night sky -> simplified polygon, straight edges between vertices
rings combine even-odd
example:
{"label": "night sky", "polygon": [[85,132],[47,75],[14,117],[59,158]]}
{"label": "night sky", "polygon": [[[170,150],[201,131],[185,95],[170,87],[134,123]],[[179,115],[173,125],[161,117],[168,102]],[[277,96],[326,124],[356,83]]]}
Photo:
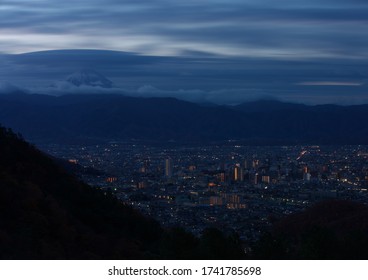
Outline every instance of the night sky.
{"label": "night sky", "polygon": [[[62,1],[50,0],[0,0],[0,92],[5,92],[10,88],[18,87],[28,91],[54,94],[97,91],[102,93],[108,90],[83,88],[73,88],[60,82],[71,73],[86,67],[95,69],[113,81],[116,87],[107,91],[140,96],[172,96],[191,101],[210,102],[221,104],[234,104],[259,98],[267,98],[312,104],[334,103],[339,104],[355,104],[368,103],[368,2],[361,0],[257,0],[209,0],[193,1],[143,0],[139,1],[115,0]],[[109,50],[114,52],[78,52],[65,50]],[[64,50],[63,52],[39,52],[48,50]]]}

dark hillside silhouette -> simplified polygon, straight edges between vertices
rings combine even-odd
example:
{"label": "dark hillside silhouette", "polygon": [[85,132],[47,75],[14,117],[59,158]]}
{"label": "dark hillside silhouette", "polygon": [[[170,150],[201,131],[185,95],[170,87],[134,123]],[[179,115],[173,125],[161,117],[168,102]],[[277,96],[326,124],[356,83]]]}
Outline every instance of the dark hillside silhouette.
{"label": "dark hillside silhouette", "polygon": [[[194,259],[211,257],[217,259],[242,257],[240,247],[236,240],[226,237],[221,233],[217,233],[217,238],[209,238],[207,232],[199,239],[181,229],[164,229],[155,221],[142,215],[115,198],[111,192],[93,188],[79,181],[64,170],[50,158],[39,151],[16,135],[11,130],[0,127],[0,259],[168,259]],[[227,250],[218,251],[211,249],[218,240],[222,241]],[[205,242],[206,248],[201,247]]]}
{"label": "dark hillside silhouette", "polygon": [[368,259],[368,206],[350,201],[324,201],[315,205],[303,212],[290,215],[274,225],[273,230],[269,233],[265,234],[257,244],[255,251],[254,257],[261,259]]}

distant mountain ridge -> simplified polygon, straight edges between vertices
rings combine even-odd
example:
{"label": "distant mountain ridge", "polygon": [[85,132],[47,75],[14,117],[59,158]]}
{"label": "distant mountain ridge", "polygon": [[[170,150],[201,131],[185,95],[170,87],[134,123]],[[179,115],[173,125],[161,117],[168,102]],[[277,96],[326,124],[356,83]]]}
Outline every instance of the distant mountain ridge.
{"label": "distant mountain ridge", "polygon": [[276,101],[260,101],[233,106],[204,106],[171,98],[141,98],[129,97],[117,94],[85,95],[68,95],[57,97],[42,95],[0,95],[0,122],[22,133],[26,138],[36,142],[41,141],[54,142],[98,140],[96,141],[127,140],[194,142],[207,143],[217,141],[238,140],[251,145],[300,144],[368,144],[368,125],[364,120],[368,119],[368,105],[345,106],[329,105],[308,106],[300,104],[284,103]]}
{"label": "distant mountain ridge", "polygon": [[304,104],[291,103],[287,102],[283,102],[275,100],[256,100],[258,101],[254,101],[246,102],[232,107],[235,109],[241,111],[250,113],[251,112],[273,112],[277,111],[294,110],[306,110],[312,107]]}
{"label": "distant mountain ridge", "polygon": [[[2,63],[0,65],[1,79],[22,87],[27,88],[30,92],[57,95],[72,93],[99,93],[108,92],[118,93],[119,87],[123,90],[129,89],[140,96],[153,97],[171,96],[180,99],[203,103],[228,104],[238,104],[247,100],[252,100],[266,96],[294,102],[306,102],[347,104],[368,103],[367,94],[368,85],[366,79],[364,63],[351,64],[346,61],[341,61],[340,69],[345,71],[331,70],[338,65],[331,65],[322,59],[304,62],[291,59],[281,60],[275,60],[271,58],[227,57],[202,53],[185,53],[175,56],[146,55],[141,53],[91,49],[63,49],[61,50],[48,50],[19,54],[1,54]],[[113,81],[117,91],[113,91],[103,88],[94,87],[95,91],[85,91],[84,87],[72,86],[63,83],[66,77],[79,69],[94,69]]]}
{"label": "distant mountain ridge", "polygon": [[3,94],[26,94],[27,92],[27,91],[16,86],[8,82],[1,82],[0,80],[0,95]]}

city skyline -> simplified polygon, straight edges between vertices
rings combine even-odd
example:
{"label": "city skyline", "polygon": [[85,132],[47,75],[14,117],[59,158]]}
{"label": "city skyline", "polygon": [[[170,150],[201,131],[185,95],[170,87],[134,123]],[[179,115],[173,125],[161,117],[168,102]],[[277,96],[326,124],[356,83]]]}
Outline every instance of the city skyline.
{"label": "city skyline", "polygon": [[[243,267],[233,260],[368,259],[368,122],[368,70],[368,2],[364,0],[204,0],[200,1],[154,0],[0,0],[0,202],[0,258],[13,260],[47,259],[146,260],[143,265],[151,267],[151,260],[230,260],[232,266],[213,266],[209,263],[193,271],[204,276],[260,276],[262,267]],[[174,271],[167,276],[185,276]],[[108,275],[118,271],[114,264]]]}

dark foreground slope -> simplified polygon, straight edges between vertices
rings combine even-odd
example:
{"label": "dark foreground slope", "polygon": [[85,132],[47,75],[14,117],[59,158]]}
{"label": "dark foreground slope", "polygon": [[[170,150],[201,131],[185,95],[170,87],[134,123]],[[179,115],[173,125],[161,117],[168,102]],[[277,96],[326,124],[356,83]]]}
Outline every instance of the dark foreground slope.
{"label": "dark foreground slope", "polygon": [[162,229],[157,222],[143,216],[136,211],[124,205],[110,194],[90,187],[80,182],[63,170],[49,158],[18,137],[9,130],[0,127],[0,259],[137,259],[168,258],[175,259],[186,258],[190,259],[203,258],[242,258],[236,239],[226,238],[221,232],[214,230],[207,230],[199,240],[181,229]]}
{"label": "dark foreground slope", "polygon": [[348,201],[325,201],[317,204],[303,212],[294,214],[287,217],[275,225],[272,232],[264,235],[255,248],[255,252],[254,257],[260,259],[368,259],[368,206],[354,202]]}
{"label": "dark foreground slope", "polygon": [[26,259],[41,258],[51,259],[60,258],[142,258],[150,244],[159,238],[162,230],[154,221],[145,218],[129,208],[123,206],[110,195],[106,195],[83,184],[67,174],[40,152],[5,129],[1,129],[0,139],[0,258],[22,258]]}

